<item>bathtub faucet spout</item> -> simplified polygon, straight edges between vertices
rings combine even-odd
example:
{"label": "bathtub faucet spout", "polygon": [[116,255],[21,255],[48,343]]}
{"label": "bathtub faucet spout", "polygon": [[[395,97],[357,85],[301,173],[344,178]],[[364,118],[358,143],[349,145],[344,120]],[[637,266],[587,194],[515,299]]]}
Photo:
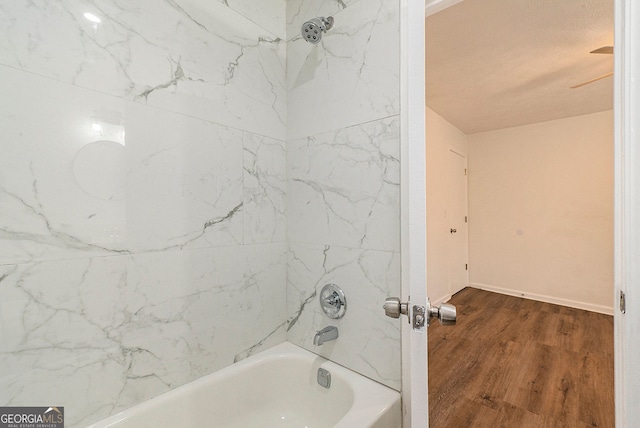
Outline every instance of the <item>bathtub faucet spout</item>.
{"label": "bathtub faucet spout", "polygon": [[333,326],[328,326],[321,330],[316,333],[314,337],[314,345],[319,346],[326,342],[334,340],[338,338],[338,331],[337,327]]}

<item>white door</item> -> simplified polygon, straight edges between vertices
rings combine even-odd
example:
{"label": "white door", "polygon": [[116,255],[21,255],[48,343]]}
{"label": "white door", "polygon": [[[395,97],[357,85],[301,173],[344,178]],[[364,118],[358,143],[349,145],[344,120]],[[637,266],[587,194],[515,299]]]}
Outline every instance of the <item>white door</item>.
{"label": "white door", "polygon": [[[401,116],[401,220],[402,296],[397,296],[404,302],[409,301],[409,317],[411,317],[412,305],[426,305],[427,296],[426,281],[426,217],[425,132],[425,66],[424,62],[425,48],[425,4],[423,0],[401,0]],[[400,322],[402,331],[402,386],[403,428],[428,428],[427,353],[427,335],[425,328],[414,330],[403,315],[399,320],[388,319],[392,322]]]}
{"label": "white door", "polygon": [[449,226],[449,260],[448,264],[449,278],[449,294],[453,295],[468,285],[468,242],[467,189],[467,160],[465,156],[450,149],[448,163],[448,172],[449,208],[448,212]]}
{"label": "white door", "polygon": [[[425,0],[401,0],[401,68],[400,72],[401,98],[401,214],[402,296],[398,296],[402,302],[408,302],[407,315],[411,321],[416,313],[413,306],[427,307],[426,260],[426,201],[425,140],[425,28]],[[402,382],[403,428],[428,428],[427,333],[426,328],[417,328],[415,322],[409,323],[403,315],[400,320],[402,328]],[[461,0],[428,0],[431,5],[441,10]]]}
{"label": "white door", "polygon": [[[640,419],[640,328],[640,145],[640,3],[636,0],[615,0],[615,58],[614,81],[615,137],[615,300],[614,318],[615,332],[615,421],[618,428],[638,426]],[[626,307],[622,313],[623,299]]]}

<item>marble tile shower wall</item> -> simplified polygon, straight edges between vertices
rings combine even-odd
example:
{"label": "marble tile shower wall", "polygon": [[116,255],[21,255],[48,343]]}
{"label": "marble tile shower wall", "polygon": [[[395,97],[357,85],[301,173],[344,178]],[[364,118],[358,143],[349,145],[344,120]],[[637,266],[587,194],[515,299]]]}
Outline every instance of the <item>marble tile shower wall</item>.
{"label": "marble tile shower wall", "polygon": [[286,339],[286,161],[285,0],[144,0],[132,2],[116,0],[33,0],[0,2],[0,146],[0,406],[64,405],[68,427],[81,427]]}
{"label": "marble tile shower wall", "polygon": [[[288,340],[394,388],[400,389],[400,324],[384,316],[382,305],[386,297],[400,293],[400,220],[399,37],[399,2],[392,0],[288,0],[287,5],[287,81],[288,113],[287,142],[287,223],[289,242],[287,289]],[[342,320],[331,320],[322,313],[317,300],[320,289],[327,283],[337,283],[346,293],[348,311]],[[334,15],[335,24],[318,45],[307,44],[298,34],[301,24],[309,18]],[[313,332],[329,325],[337,325],[340,337],[319,347],[313,345]]]}

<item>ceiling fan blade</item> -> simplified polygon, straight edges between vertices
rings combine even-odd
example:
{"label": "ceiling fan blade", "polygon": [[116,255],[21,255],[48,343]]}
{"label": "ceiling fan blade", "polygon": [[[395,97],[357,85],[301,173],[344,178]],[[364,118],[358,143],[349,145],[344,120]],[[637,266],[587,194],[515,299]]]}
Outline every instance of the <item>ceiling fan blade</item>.
{"label": "ceiling fan blade", "polygon": [[614,50],[613,46],[604,46],[589,52],[593,54],[612,54],[614,53],[613,48]]}
{"label": "ceiling fan blade", "polygon": [[613,72],[610,72],[590,80],[574,86],[570,87],[571,89],[578,88],[597,81],[613,75]]}

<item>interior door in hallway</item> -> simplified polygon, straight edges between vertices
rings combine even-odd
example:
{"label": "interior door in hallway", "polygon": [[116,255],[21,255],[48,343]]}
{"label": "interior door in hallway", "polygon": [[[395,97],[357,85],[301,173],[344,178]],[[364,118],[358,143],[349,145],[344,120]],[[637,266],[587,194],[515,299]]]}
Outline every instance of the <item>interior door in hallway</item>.
{"label": "interior door in hallway", "polygon": [[450,227],[449,252],[449,292],[452,295],[461,290],[468,285],[468,225],[467,202],[467,160],[465,156],[450,149],[449,152],[449,174],[449,181],[448,185],[449,193],[449,210],[448,214]]}

